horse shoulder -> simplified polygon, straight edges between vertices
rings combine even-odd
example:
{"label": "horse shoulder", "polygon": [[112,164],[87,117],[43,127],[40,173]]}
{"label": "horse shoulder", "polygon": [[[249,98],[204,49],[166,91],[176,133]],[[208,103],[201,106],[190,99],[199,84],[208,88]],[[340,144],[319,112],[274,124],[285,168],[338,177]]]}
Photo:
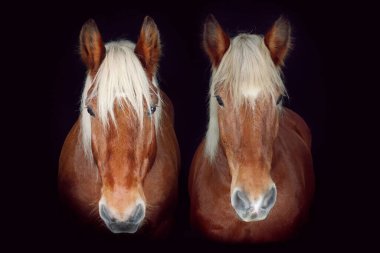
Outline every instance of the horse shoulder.
{"label": "horse shoulder", "polygon": [[191,224],[208,237],[218,240],[230,232],[229,228],[234,225],[229,222],[218,222],[227,220],[230,221],[234,214],[233,213],[232,208],[224,208],[229,205],[229,197],[225,198],[229,193],[229,188],[231,179],[225,162],[225,158],[221,157],[224,154],[219,153],[217,158],[212,165],[204,155],[204,148],[205,142],[203,140],[196,150],[190,169],[188,181],[188,187],[191,205],[190,216]]}
{"label": "horse shoulder", "polygon": [[165,93],[161,91],[160,93],[163,101],[162,109],[161,124],[161,131],[159,131],[158,140],[158,150],[165,161],[171,160],[173,162],[172,166],[178,172],[180,164],[180,153],[179,146],[174,128],[174,112],[173,105],[169,97]]}
{"label": "horse shoulder", "polygon": [[67,136],[62,147],[60,156],[59,161],[59,169],[58,176],[59,184],[63,191],[67,191],[67,187],[61,184],[72,184],[76,176],[76,171],[77,173],[76,167],[78,167],[77,162],[80,162],[80,158],[76,155],[78,150],[78,146],[80,145],[78,137],[80,132],[80,126],[78,120],[73,126]]}
{"label": "horse shoulder", "polygon": [[[311,150],[311,144],[312,138],[310,129],[302,117],[295,112],[287,108],[286,107],[285,112],[284,122],[287,125],[283,128],[288,128],[289,132],[290,131],[300,138],[293,138],[295,143],[299,143],[298,148],[297,147],[298,152],[295,152],[299,157],[303,159],[302,167],[303,177],[305,181],[304,183],[309,191],[307,191],[306,195],[312,196],[314,192],[314,177],[312,157]],[[302,140],[303,146],[297,140]],[[290,132],[288,136],[291,136]]]}
{"label": "horse shoulder", "polygon": [[[283,194],[279,196],[277,205],[281,205],[282,200],[285,203],[289,203],[296,200],[297,203],[293,203],[294,209],[300,212],[297,216],[299,218],[307,214],[308,207],[310,206],[311,200],[314,194],[314,180],[313,165],[311,151],[311,135],[310,130],[306,123],[298,114],[291,110],[286,108],[280,124],[280,127],[277,140],[276,141],[274,159],[273,165],[275,166],[274,170],[275,174],[274,177],[278,183],[278,190],[283,192]],[[286,209],[290,209],[289,205],[287,205]]]}
{"label": "horse shoulder", "polygon": [[198,146],[193,158],[190,168],[188,179],[188,189],[190,200],[191,205],[190,214],[190,219],[192,224],[201,229],[203,221],[201,223],[202,217],[202,210],[204,206],[200,203],[202,198],[201,194],[207,190],[203,188],[206,184],[203,182],[207,181],[207,176],[209,168],[205,165],[204,148],[205,141],[203,140]]}
{"label": "horse shoulder", "polygon": [[85,158],[81,143],[80,132],[80,125],[78,120],[73,126],[66,138],[63,146],[61,152],[59,163],[58,181],[59,191],[64,201],[68,202],[71,206],[80,210],[84,216],[98,206],[90,206],[89,203],[94,203],[99,196],[100,192],[100,181],[97,174],[98,172],[95,166]]}
{"label": "horse shoulder", "polygon": [[161,92],[161,97],[163,101],[162,106],[162,112],[160,125],[157,137],[157,151],[154,163],[144,180],[144,192],[148,207],[147,218],[150,222],[152,234],[164,234],[168,232],[173,223],[173,213],[175,209],[178,197],[178,177],[180,166],[180,156],[179,147],[174,129],[174,110],[171,102],[167,95]]}
{"label": "horse shoulder", "polygon": [[312,141],[310,128],[308,126],[301,116],[292,110],[288,108],[284,108],[283,123],[287,124],[287,126],[292,128],[301,138],[305,143],[310,150],[311,147],[311,141]]}
{"label": "horse shoulder", "polygon": [[203,140],[199,145],[197,148],[195,153],[193,157],[189,172],[188,181],[188,190],[191,194],[193,191],[193,186],[197,178],[198,172],[199,168],[200,169],[203,158],[204,159],[203,155],[204,151],[204,145],[205,141]]}

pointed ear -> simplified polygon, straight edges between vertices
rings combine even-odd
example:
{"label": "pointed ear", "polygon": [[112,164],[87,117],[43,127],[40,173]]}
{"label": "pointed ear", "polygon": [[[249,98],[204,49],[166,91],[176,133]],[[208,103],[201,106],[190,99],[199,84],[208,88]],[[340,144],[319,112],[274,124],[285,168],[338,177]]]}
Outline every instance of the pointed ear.
{"label": "pointed ear", "polygon": [[272,60],[277,65],[284,66],[284,61],[288,52],[291,47],[291,28],[290,24],[288,20],[281,16],[281,17],[277,19],[269,31],[265,35],[264,41],[270,52]]}
{"label": "pointed ear", "polygon": [[206,19],[204,26],[203,35],[203,47],[206,52],[207,53],[214,68],[218,67],[225,53],[230,45],[230,40],[229,36],[225,33],[220,25],[213,15],[209,15]]}
{"label": "pointed ear", "polygon": [[105,48],[102,40],[101,35],[95,22],[93,19],[89,19],[82,27],[80,34],[80,53],[82,60],[87,67],[89,73],[94,77],[96,73],[105,56]]}
{"label": "pointed ear", "polygon": [[147,73],[149,79],[152,79],[155,74],[157,70],[159,59],[161,54],[161,50],[160,35],[157,27],[153,19],[148,16],[146,16],[142,25],[138,41],[135,48],[135,52],[142,64]]}

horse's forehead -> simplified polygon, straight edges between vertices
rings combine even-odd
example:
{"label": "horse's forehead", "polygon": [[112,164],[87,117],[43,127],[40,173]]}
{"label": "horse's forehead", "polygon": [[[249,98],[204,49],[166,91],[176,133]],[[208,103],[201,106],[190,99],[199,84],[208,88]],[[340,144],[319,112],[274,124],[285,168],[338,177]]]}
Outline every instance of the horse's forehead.
{"label": "horse's forehead", "polygon": [[259,96],[262,90],[261,88],[257,87],[248,87],[242,91],[242,95],[247,99],[252,100],[250,101],[255,101]]}
{"label": "horse's forehead", "polygon": [[226,113],[219,114],[218,118],[219,117],[225,117],[225,120],[230,120],[235,122],[238,124],[244,124],[244,126],[249,125],[252,132],[253,131],[260,129],[262,125],[264,126],[268,126],[274,122],[277,108],[273,103],[271,98],[262,94],[260,89],[250,91],[253,93],[246,95],[242,102],[236,105],[231,101],[231,106],[228,108],[223,108],[222,111],[227,109]]}

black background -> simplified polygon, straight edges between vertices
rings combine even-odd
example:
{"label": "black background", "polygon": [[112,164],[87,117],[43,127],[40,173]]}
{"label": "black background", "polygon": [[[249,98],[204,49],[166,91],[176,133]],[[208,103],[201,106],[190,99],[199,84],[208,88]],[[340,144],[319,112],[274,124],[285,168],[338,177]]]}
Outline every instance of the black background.
{"label": "black background", "polygon": [[[106,249],[110,246],[126,249],[156,249],[156,245],[177,250],[201,250],[205,248],[210,251],[246,249],[268,250],[317,250],[329,247],[339,248],[348,246],[360,237],[360,232],[353,228],[356,222],[350,215],[353,211],[350,203],[352,195],[345,192],[347,180],[356,178],[353,169],[358,163],[350,153],[342,153],[341,148],[346,148],[356,140],[354,135],[347,140],[347,129],[338,124],[357,111],[352,107],[349,112],[341,99],[353,102],[353,98],[343,94],[342,87],[349,88],[360,80],[355,74],[357,69],[349,64],[355,58],[354,37],[358,24],[347,19],[353,12],[360,13],[359,6],[350,6],[337,3],[286,1],[200,1],[171,3],[159,1],[141,1],[113,3],[71,3],[65,2],[21,4],[7,21],[15,24],[5,29],[9,38],[21,37],[13,43],[20,56],[9,61],[11,78],[22,81],[24,90],[15,85],[12,92],[26,98],[12,107],[22,114],[21,129],[16,128],[19,117],[10,112],[6,126],[23,134],[11,138],[10,148],[16,155],[9,156],[15,168],[22,168],[25,172],[18,182],[27,186],[26,190],[20,187],[7,187],[14,193],[10,199],[20,214],[24,225],[10,225],[12,233],[26,242],[26,246],[36,246],[51,249],[51,245],[59,245],[62,249],[79,248]],[[195,150],[205,133],[207,122],[207,98],[210,64],[201,47],[202,25],[208,13],[213,13],[228,34],[232,37],[241,32],[264,34],[282,13],[289,19],[293,29],[294,47],[286,61],[284,71],[285,82],[290,98],[285,104],[303,117],[311,129],[313,137],[312,149],[316,178],[316,194],[310,222],[296,239],[288,243],[265,246],[236,246],[216,244],[202,239],[192,231],[188,223],[187,173]],[[86,70],[80,60],[78,52],[78,37],[82,24],[89,18],[95,19],[105,42],[118,39],[128,39],[136,42],[143,19],[147,14],[154,19],[160,31],[163,48],[159,71],[159,82],[162,90],[166,92],[173,102],[175,111],[175,127],[181,151],[182,163],[180,181],[180,198],[175,235],[164,242],[147,242],[137,238],[95,232],[77,223],[58,201],[56,186],[59,153],[66,136],[79,114],[79,103]],[[23,156],[19,156],[20,144],[25,142],[30,145],[22,146]],[[343,182],[339,181],[343,169],[346,173]]]}

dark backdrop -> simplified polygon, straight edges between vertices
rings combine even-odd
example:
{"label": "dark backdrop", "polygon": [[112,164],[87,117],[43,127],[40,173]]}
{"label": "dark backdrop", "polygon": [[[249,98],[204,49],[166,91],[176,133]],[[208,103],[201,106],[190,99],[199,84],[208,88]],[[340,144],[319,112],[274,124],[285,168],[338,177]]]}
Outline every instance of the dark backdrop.
{"label": "dark backdrop", "polygon": [[[241,1],[200,1],[171,3],[147,0],[117,3],[57,3],[24,5],[13,20],[22,27],[22,35],[28,43],[20,45],[31,53],[30,59],[35,59],[37,63],[26,60],[27,72],[14,74],[18,78],[38,81],[26,83],[32,86],[23,91],[23,96],[29,97],[37,93],[37,99],[33,98],[33,104],[38,110],[29,111],[30,103],[20,105],[24,121],[29,127],[33,139],[32,144],[37,143],[38,148],[32,149],[32,155],[14,159],[20,166],[28,169],[24,162],[39,164],[23,179],[26,183],[31,184],[41,198],[36,199],[23,192],[22,196],[26,206],[32,206],[32,212],[39,219],[33,219],[34,231],[22,235],[38,246],[48,246],[48,241],[65,248],[80,247],[115,245],[122,248],[126,247],[125,240],[136,249],[141,246],[139,239],[130,240],[124,236],[98,233],[78,224],[57,200],[56,180],[60,150],[66,136],[79,114],[79,103],[86,70],[80,60],[78,52],[78,37],[82,24],[89,18],[95,19],[105,42],[122,38],[136,41],[144,16],[149,14],[155,21],[160,31],[163,49],[158,78],[161,87],[173,101],[175,112],[175,127],[181,151],[182,162],[180,180],[180,198],[175,235],[167,241],[143,243],[143,247],[153,248],[157,245],[179,249],[197,249],[207,245],[209,250],[240,249],[245,247],[218,245],[202,240],[191,229],[188,223],[187,173],[195,150],[205,133],[207,122],[207,98],[210,64],[201,47],[202,25],[208,13],[212,12],[231,37],[240,32],[265,33],[279,16],[283,14],[291,21],[295,48],[289,53],[284,70],[285,83],[290,97],[285,104],[303,117],[311,129],[313,137],[312,149],[316,178],[316,195],[310,221],[301,235],[289,243],[255,248],[260,249],[277,249],[277,247],[309,249],[319,249],[336,242],[336,235],[340,233],[344,222],[338,212],[339,202],[333,197],[341,191],[331,191],[336,187],[337,163],[331,152],[335,147],[331,141],[336,137],[332,133],[335,129],[331,122],[342,116],[332,109],[336,105],[329,95],[336,78],[334,73],[341,70],[342,52],[335,52],[334,42],[339,35],[337,31],[341,24],[337,19],[337,12],[341,6],[319,2]],[[40,114],[46,124],[40,128]],[[40,179],[32,182],[32,176]]]}

